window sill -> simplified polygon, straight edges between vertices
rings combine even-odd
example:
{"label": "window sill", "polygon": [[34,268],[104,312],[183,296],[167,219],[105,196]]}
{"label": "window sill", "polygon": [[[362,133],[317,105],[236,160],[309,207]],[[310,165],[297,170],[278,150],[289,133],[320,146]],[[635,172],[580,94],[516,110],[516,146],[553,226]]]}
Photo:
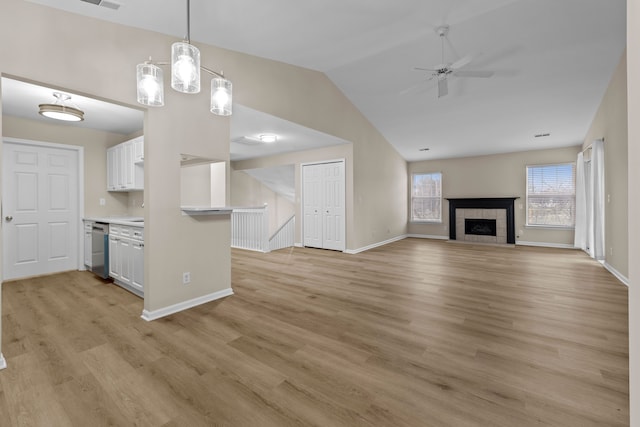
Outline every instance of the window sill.
{"label": "window sill", "polygon": [[571,231],[575,230],[575,226],[564,226],[544,225],[530,225],[528,224],[524,226],[525,228],[536,229],[540,229],[561,230],[571,230]]}
{"label": "window sill", "polygon": [[417,224],[442,224],[442,220],[410,220],[410,223]]}

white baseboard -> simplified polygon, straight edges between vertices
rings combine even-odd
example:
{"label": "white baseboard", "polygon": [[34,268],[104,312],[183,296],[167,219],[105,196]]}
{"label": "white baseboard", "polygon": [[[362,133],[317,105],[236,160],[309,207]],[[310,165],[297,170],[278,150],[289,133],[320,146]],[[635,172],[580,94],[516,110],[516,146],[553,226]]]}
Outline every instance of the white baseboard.
{"label": "white baseboard", "polygon": [[351,250],[352,249],[346,249],[343,253],[352,254],[357,254],[362,252],[394,242],[405,239],[408,235],[401,235],[384,241],[372,244],[365,247]]}
{"label": "white baseboard", "polygon": [[6,360],[2,354],[1,352],[0,355],[0,370],[7,368],[7,365]]}
{"label": "white baseboard", "polygon": [[516,245],[528,246],[543,247],[551,248],[572,249],[578,249],[580,248],[576,248],[573,244],[561,244],[557,243],[539,242],[517,241],[516,240]]}
{"label": "white baseboard", "polygon": [[223,290],[206,295],[176,304],[161,309],[150,311],[144,309],[141,318],[147,321],[151,321],[182,311],[228,296],[233,295],[233,291],[230,287]]}
{"label": "white baseboard", "polygon": [[298,247],[303,247],[303,244],[299,242],[297,242],[293,244],[295,245],[293,246]]}
{"label": "white baseboard", "polygon": [[445,240],[449,240],[449,236],[435,235],[412,234],[411,234],[409,234],[405,237],[413,238],[428,239]]}
{"label": "white baseboard", "polygon": [[629,287],[629,279],[623,275],[612,266],[608,263],[605,261],[600,261],[607,270],[612,274],[621,282],[626,286]]}

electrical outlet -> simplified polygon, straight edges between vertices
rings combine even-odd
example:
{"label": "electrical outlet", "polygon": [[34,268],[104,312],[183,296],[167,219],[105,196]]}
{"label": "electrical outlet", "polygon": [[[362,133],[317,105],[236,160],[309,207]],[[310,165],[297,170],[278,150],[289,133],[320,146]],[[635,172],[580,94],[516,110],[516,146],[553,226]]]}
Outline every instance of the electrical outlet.
{"label": "electrical outlet", "polygon": [[189,284],[191,281],[190,272],[183,272],[183,284]]}
{"label": "electrical outlet", "polygon": [[106,201],[105,198],[100,198],[99,200],[99,204],[100,206],[104,206],[106,205]]}

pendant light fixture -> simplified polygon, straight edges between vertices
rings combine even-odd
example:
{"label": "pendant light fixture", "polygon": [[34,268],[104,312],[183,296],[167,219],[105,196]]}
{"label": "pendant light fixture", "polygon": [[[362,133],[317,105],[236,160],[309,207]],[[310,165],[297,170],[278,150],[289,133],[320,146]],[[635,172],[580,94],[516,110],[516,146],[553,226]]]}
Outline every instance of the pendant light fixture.
{"label": "pendant light fixture", "polygon": [[53,104],[39,104],[39,114],[46,117],[58,120],[67,121],[84,121],[84,112],[78,108],[70,101],[71,97],[70,95],[58,92],[53,92],[53,96],[57,99]]}
{"label": "pendant light fixture", "polygon": [[232,114],[232,83],[224,77],[222,72],[216,72],[200,65],[200,50],[190,42],[190,0],[186,0],[187,4],[187,36],[185,41],[173,43],[171,51],[171,62],[154,62],[151,58],[143,63],[137,65],[137,102],[143,105],[156,107],[164,105],[164,98],[163,73],[159,65],[171,65],[171,87],[178,92],[192,94],[200,92],[200,70],[204,71],[214,76],[211,81],[211,103],[210,111],[214,114],[222,116],[228,116]]}

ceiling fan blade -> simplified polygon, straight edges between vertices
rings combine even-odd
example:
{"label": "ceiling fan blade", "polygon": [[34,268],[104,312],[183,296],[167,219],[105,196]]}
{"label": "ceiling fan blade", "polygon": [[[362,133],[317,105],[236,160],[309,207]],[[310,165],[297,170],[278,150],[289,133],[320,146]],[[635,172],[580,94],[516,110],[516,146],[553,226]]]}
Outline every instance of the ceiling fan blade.
{"label": "ceiling fan blade", "polygon": [[417,67],[413,67],[414,70],[421,71],[425,71],[434,72],[438,71],[438,68],[433,68]]}
{"label": "ceiling fan blade", "polygon": [[439,79],[438,82],[438,98],[445,96],[448,94],[448,86],[447,79]]}
{"label": "ceiling fan blade", "polygon": [[456,61],[450,65],[450,69],[455,70],[461,68],[468,64],[474,59],[474,55],[467,55],[462,58]]}
{"label": "ceiling fan blade", "polygon": [[457,77],[462,77],[483,78],[488,78],[493,76],[495,72],[491,71],[478,71],[466,70],[463,70],[459,71],[454,71],[452,74]]}

